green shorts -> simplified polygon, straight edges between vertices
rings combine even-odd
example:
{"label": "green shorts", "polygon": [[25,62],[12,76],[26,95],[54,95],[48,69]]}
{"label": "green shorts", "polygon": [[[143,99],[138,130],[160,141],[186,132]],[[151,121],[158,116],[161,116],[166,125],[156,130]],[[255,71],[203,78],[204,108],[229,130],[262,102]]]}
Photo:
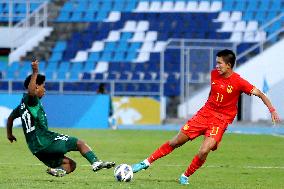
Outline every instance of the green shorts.
{"label": "green shorts", "polygon": [[77,143],[78,139],[74,137],[70,137],[66,135],[58,135],[54,140],[48,147],[34,154],[35,156],[47,166],[53,168],[55,168],[61,166],[63,162],[64,156],[67,152],[72,151],[77,151]]}

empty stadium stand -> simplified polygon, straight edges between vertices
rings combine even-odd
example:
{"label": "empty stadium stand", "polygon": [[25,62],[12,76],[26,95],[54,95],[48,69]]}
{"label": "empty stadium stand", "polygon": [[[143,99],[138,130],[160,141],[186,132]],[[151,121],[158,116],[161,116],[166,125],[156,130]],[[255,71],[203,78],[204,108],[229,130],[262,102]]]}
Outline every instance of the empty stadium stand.
{"label": "empty stadium stand", "polygon": [[[65,2],[61,8],[57,17],[53,20],[54,24],[70,26],[76,24],[85,22],[86,26],[77,31],[71,31],[69,35],[63,39],[59,37],[55,40],[49,57],[42,61],[40,70],[47,76],[48,84],[46,88],[50,91],[62,90],[67,92],[76,91],[94,92],[99,82],[106,82],[107,89],[117,95],[123,94],[136,95],[160,95],[159,82],[164,81],[164,96],[180,96],[181,70],[181,54],[179,49],[166,49],[170,39],[176,39],[199,40],[205,44],[209,41],[224,41],[223,47],[228,43],[235,45],[238,55],[256,44],[264,40],[283,27],[283,18],[268,27],[263,27],[283,12],[284,8],[283,2],[278,0],[257,0],[253,1],[245,0],[157,0],[153,1],[147,0],[72,0]],[[189,64],[190,82],[203,82],[208,75],[210,69],[214,66],[214,62],[209,63],[211,54],[207,51],[192,49],[190,53]],[[17,61],[10,64],[0,63],[1,90],[6,90],[9,80],[18,80],[20,83],[12,83],[13,90],[22,90],[21,82],[30,72],[29,63],[24,61]],[[22,13],[28,11],[22,4],[13,4],[13,13]],[[8,4],[0,2],[0,14],[8,14]],[[164,73],[161,77],[161,53],[164,53]],[[37,4],[31,3],[30,12],[37,8]],[[7,22],[7,18],[1,17],[0,22]],[[16,22],[23,17],[16,17],[12,19]],[[246,56],[239,61],[246,62]],[[260,49],[256,49],[253,53],[258,53]],[[277,42],[276,38],[271,42]],[[214,49],[213,53],[218,52]]]}

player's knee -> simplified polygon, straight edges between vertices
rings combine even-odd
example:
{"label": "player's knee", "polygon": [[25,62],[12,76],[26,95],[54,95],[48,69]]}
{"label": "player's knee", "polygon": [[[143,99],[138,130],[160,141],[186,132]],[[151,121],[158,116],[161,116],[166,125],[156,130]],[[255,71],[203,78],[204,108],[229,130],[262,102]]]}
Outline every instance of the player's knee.
{"label": "player's knee", "polygon": [[169,141],[169,145],[174,148],[177,148],[183,145],[185,142],[177,139],[173,139]]}
{"label": "player's knee", "polygon": [[206,158],[210,151],[210,150],[211,149],[203,148],[199,150],[199,157],[202,159],[206,159]]}
{"label": "player's knee", "polygon": [[83,141],[79,139],[77,142],[77,146],[83,145],[85,143]]}
{"label": "player's knee", "polygon": [[78,140],[77,143],[77,148],[79,149],[83,147],[84,145],[85,147],[85,142],[81,140]]}

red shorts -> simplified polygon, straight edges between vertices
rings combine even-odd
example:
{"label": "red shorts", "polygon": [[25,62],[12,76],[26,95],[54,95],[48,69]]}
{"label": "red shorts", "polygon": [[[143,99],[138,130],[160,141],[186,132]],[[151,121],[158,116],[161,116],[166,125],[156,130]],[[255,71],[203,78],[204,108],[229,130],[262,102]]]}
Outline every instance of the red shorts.
{"label": "red shorts", "polygon": [[188,121],[181,129],[181,132],[185,134],[192,140],[201,135],[205,135],[206,137],[210,137],[214,138],[218,145],[221,141],[223,135],[228,125],[228,123],[215,117],[212,114],[204,112],[199,112],[190,119]]}

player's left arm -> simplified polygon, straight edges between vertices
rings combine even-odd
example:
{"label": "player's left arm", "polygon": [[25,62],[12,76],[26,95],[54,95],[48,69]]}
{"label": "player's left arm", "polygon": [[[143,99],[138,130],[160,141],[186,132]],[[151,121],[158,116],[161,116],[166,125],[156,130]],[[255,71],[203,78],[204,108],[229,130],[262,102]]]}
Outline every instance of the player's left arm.
{"label": "player's left arm", "polygon": [[36,96],[36,92],[37,84],[36,86],[37,74],[39,73],[39,69],[38,65],[39,63],[37,59],[34,59],[31,64],[32,70],[32,74],[30,82],[28,86],[28,94],[31,96]]}
{"label": "player's left arm", "polygon": [[12,143],[13,141],[17,141],[16,137],[13,134],[13,130],[12,132],[13,126],[13,122],[16,118],[20,117],[19,110],[20,107],[19,106],[13,110],[9,116],[7,120],[6,128],[7,130],[7,139]]}
{"label": "player's left arm", "polygon": [[269,111],[271,114],[271,118],[273,123],[279,123],[280,121],[280,119],[277,112],[276,113],[276,109],[273,106],[271,102],[267,96],[265,94],[255,87],[254,88],[251,93],[252,94],[260,98],[267,107]]}

